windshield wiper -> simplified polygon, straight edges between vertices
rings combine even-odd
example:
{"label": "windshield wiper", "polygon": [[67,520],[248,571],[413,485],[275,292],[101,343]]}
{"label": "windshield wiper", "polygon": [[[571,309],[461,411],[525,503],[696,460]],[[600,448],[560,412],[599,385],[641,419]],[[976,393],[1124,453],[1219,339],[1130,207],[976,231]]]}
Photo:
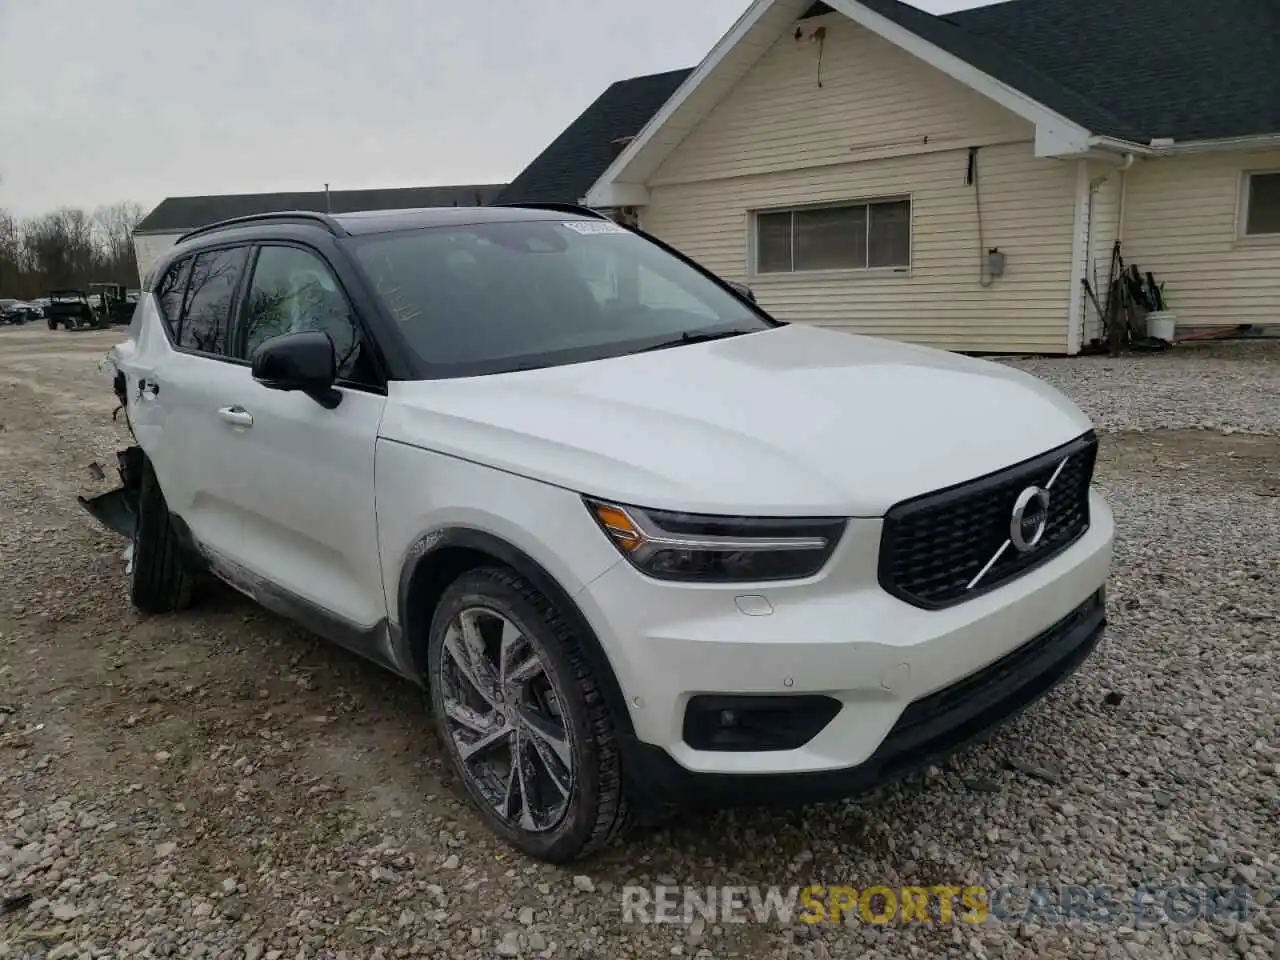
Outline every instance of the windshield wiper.
{"label": "windshield wiper", "polygon": [[695,332],[687,331],[683,332],[677,337],[642,349],[636,352],[649,352],[689,344],[706,342],[749,334],[757,331],[735,329],[713,332]]}

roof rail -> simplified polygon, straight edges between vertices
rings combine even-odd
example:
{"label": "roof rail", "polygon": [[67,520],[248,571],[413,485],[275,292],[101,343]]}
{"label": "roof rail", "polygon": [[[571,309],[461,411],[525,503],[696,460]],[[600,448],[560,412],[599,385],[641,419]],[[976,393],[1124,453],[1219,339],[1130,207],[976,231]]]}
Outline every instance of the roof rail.
{"label": "roof rail", "polygon": [[176,243],[181,243],[191,238],[218,230],[259,222],[280,221],[310,221],[323,225],[333,236],[346,236],[347,232],[331,215],[313,211],[274,211],[226,219],[197,228],[181,235]]}
{"label": "roof rail", "polygon": [[602,212],[586,206],[577,204],[557,203],[530,202],[528,203],[507,203],[493,204],[493,206],[507,208],[519,208],[543,210],[568,214],[575,214],[603,220],[612,219]]}

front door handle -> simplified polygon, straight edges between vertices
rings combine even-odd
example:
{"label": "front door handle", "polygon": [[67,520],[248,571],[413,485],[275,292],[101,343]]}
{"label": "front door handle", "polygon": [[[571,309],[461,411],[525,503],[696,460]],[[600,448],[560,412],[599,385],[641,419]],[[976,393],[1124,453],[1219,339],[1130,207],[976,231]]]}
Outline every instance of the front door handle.
{"label": "front door handle", "polygon": [[238,406],[230,406],[219,409],[218,413],[221,419],[230,424],[240,427],[251,427],[253,424],[253,418],[251,414],[243,408]]}

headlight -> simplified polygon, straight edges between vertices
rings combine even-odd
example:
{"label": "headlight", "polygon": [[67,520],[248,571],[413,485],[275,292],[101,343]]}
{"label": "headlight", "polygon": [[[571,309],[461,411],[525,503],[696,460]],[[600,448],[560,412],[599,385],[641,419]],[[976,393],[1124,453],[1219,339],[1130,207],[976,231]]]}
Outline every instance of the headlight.
{"label": "headlight", "polygon": [[586,503],[599,525],[622,554],[641,572],[661,580],[719,583],[734,583],[802,579],[816,574],[830,558],[845,528],[845,519],[819,518],[810,519],[707,516],[623,506],[587,499]]}

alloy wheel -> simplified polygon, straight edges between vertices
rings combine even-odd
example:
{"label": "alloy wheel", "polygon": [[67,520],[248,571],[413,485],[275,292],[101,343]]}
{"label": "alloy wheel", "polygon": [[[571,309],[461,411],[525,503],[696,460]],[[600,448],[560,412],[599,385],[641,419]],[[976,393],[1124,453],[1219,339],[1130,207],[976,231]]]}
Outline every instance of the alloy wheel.
{"label": "alloy wheel", "polygon": [[486,607],[468,607],[460,611],[447,627],[442,645],[439,680],[445,730],[456,751],[462,773],[502,820],[525,831],[541,833],[556,828],[567,811],[574,784],[572,742],[554,680],[537,646],[507,617]]}

